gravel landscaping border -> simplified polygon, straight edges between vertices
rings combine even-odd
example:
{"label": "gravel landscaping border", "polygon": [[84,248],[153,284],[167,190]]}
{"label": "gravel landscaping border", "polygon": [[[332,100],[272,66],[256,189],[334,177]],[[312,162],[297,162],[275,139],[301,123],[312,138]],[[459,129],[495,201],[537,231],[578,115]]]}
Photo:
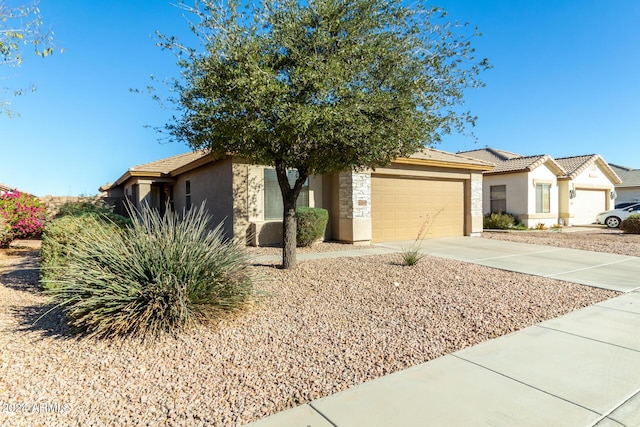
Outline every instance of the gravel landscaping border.
{"label": "gravel landscaping border", "polygon": [[[240,425],[408,367],[615,296],[614,292],[427,256],[416,267],[402,267],[398,254],[305,261],[294,271],[280,270],[269,264],[255,267],[262,278],[259,301],[247,312],[220,320],[219,324],[199,327],[177,336],[144,341],[81,339],[70,334],[59,311],[51,308],[37,288],[37,275],[5,266],[0,277],[0,338],[2,377],[0,381],[0,425],[30,426],[111,425],[227,426]],[[28,272],[38,252],[26,250],[27,258],[11,256],[9,262],[19,262]]]}
{"label": "gravel landscaping border", "polygon": [[569,227],[564,231],[535,231],[531,230],[525,231],[495,232],[483,232],[482,237],[497,240],[504,240],[525,243],[584,250],[640,257],[640,234],[626,234],[617,229],[593,227],[575,228]]}

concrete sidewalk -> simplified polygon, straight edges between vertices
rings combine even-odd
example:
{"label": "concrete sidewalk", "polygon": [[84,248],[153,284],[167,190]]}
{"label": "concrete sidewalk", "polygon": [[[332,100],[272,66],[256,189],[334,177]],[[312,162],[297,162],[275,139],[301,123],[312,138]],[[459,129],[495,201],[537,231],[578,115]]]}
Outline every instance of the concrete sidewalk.
{"label": "concrete sidewalk", "polygon": [[[443,426],[596,426],[601,427],[640,426],[640,291],[640,258],[473,238],[454,238],[425,241],[424,252],[431,255],[457,259],[503,269],[550,277],[627,292],[623,295],[493,340],[488,341],[411,368],[364,383],[350,389],[269,417],[252,424],[256,427]],[[343,252],[341,256],[365,255],[369,248]],[[400,242],[376,248],[390,252],[399,250]]]}

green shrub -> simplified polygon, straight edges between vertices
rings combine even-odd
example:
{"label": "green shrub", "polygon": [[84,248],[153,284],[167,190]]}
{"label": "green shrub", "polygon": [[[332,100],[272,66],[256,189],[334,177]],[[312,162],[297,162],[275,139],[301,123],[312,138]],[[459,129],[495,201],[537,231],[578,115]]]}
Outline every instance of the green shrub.
{"label": "green shrub", "polygon": [[205,212],[204,205],[197,209],[192,209],[180,220],[176,214],[168,212],[163,217],[154,209],[145,209],[138,213],[138,218],[127,230],[119,231],[114,227],[92,227],[80,234],[69,249],[68,266],[63,276],[49,293],[64,311],[69,325],[85,332],[91,336],[112,336],[123,335],[144,336],[175,332],[194,323],[216,318],[221,312],[239,308],[248,302],[252,293],[252,278],[249,272],[248,256],[242,243],[224,241],[220,225],[213,230],[207,228],[210,218]]}
{"label": "green shrub", "polygon": [[5,247],[9,245],[13,239],[14,235],[11,228],[6,219],[1,213],[0,216],[0,247]]}
{"label": "green shrub", "polygon": [[72,247],[76,245],[79,238],[86,234],[90,234],[94,228],[100,227],[115,228],[122,228],[112,222],[97,215],[82,215],[80,216],[66,216],[60,217],[49,222],[46,226],[42,236],[42,244],[40,252],[40,269],[41,275],[40,280],[43,288],[49,290],[55,287],[57,282],[65,273],[69,263],[69,255]]}
{"label": "green shrub", "polygon": [[624,233],[633,234],[640,234],[640,214],[632,214],[620,224],[620,228]]}
{"label": "green shrub", "polygon": [[507,229],[518,228],[522,226],[519,220],[516,216],[506,213],[492,213],[485,216],[483,222],[483,229]]}
{"label": "green shrub", "polygon": [[88,216],[96,216],[107,219],[110,221],[115,223],[121,227],[132,224],[131,223],[130,219],[113,212],[113,206],[107,204],[100,200],[84,200],[86,201],[68,202],[59,207],[56,218],[61,218],[67,216],[77,217]]}
{"label": "green shrub", "polygon": [[297,227],[297,247],[309,246],[318,240],[323,239],[328,220],[328,211],[324,209],[304,207],[300,207],[296,209]]}
{"label": "green shrub", "polygon": [[113,208],[100,201],[88,200],[79,200],[81,201],[67,202],[60,206],[56,215],[56,217],[71,216],[81,216],[89,214],[107,215],[113,212]]}

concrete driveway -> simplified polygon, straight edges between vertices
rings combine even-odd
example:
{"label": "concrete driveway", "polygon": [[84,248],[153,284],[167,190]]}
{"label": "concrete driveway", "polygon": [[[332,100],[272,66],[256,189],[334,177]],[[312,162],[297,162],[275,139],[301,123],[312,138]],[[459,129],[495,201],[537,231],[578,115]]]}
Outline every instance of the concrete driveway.
{"label": "concrete driveway", "polygon": [[[424,241],[423,252],[435,256],[455,259],[502,269],[548,277],[625,292],[620,296],[530,327],[453,353],[414,367],[364,383],[350,389],[274,415],[250,425],[257,427],[462,426],[560,426],[621,427],[640,426],[640,282],[640,258],[476,238],[452,238]],[[408,247],[413,242],[396,242],[379,245],[370,252],[387,253]],[[369,250],[347,251],[342,256],[367,255]]]}
{"label": "concrete driveway", "polygon": [[[421,246],[421,252],[434,256],[459,260],[505,270],[552,278],[622,292],[629,292],[640,288],[640,259],[636,257],[586,251],[480,238],[460,237],[454,238],[424,240]],[[398,251],[410,247],[413,241],[378,243],[377,247]]]}

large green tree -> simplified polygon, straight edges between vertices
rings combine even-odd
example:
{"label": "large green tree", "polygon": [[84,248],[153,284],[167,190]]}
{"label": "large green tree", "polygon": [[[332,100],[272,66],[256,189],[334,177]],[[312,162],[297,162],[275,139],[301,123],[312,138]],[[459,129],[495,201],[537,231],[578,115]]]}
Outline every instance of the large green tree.
{"label": "large green tree", "polygon": [[[161,35],[159,45],[178,54],[181,77],[173,82],[179,114],[165,128],[173,137],[185,141],[194,149],[207,149],[214,153],[229,153],[256,163],[275,166],[283,201],[283,268],[295,267],[296,230],[295,209],[297,199],[308,176],[383,166],[400,156],[409,156],[425,145],[437,142],[442,135],[474,123],[474,116],[459,111],[464,89],[482,86],[477,74],[488,64],[474,59],[470,39],[478,33],[461,25],[447,23],[442,10],[427,7],[422,0],[412,2],[410,7],[400,0],[269,0],[259,4],[222,0],[201,0],[193,6],[180,5],[195,16],[191,28],[203,45],[198,47],[186,47],[175,38]],[[297,169],[297,178],[292,186],[287,178],[288,169]]]}
{"label": "large green tree", "polygon": [[[43,31],[43,22],[39,7],[39,0],[29,1],[29,2],[14,0],[0,0],[0,67],[5,68],[15,67],[21,65],[24,57],[23,50],[26,46],[31,46],[35,54],[42,57],[46,57],[53,53],[53,33],[49,31]],[[0,81],[0,113],[11,114],[10,105],[11,98],[24,93],[24,88],[8,88]],[[6,74],[2,73],[1,81],[10,77]]]}

